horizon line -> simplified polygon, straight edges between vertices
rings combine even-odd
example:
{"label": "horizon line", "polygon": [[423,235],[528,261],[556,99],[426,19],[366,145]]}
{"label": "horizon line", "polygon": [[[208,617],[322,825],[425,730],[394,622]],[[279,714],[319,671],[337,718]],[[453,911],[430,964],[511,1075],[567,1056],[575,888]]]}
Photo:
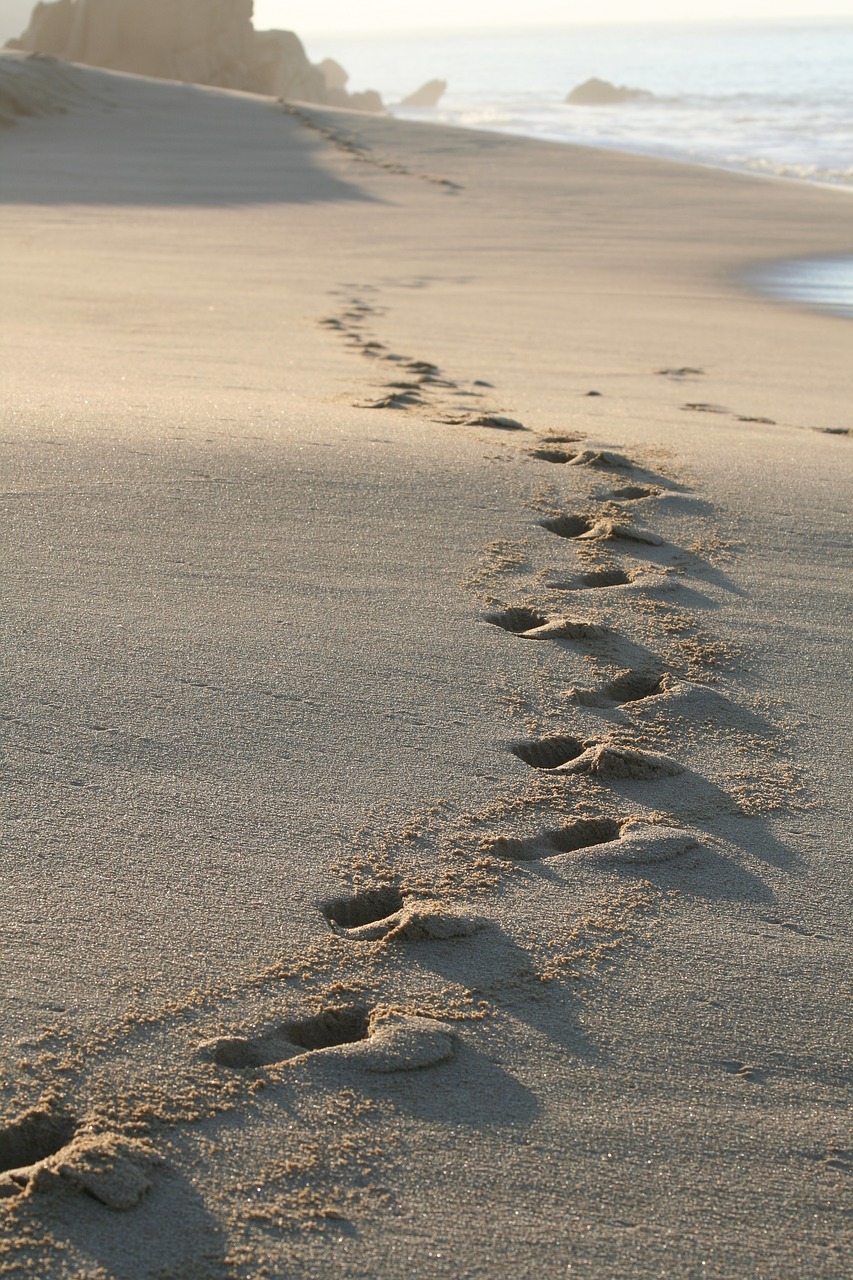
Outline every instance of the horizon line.
{"label": "horizon line", "polygon": [[[521,31],[578,29],[629,28],[752,26],[773,27],[832,25],[853,25],[853,14],[803,14],[797,15],[768,16],[764,15],[715,17],[710,15],[695,17],[624,19],[617,18],[594,21],[571,19],[560,21],[499,22],[486,25],[471,24],[424,26],[392,26],[384,25],[366,28],[316,27],[301,26],[295,33],[309,37],[321,35],[342,38],[356,38],[381,35],[470,34]],[[266,31],[272,28],[255,28]]]}

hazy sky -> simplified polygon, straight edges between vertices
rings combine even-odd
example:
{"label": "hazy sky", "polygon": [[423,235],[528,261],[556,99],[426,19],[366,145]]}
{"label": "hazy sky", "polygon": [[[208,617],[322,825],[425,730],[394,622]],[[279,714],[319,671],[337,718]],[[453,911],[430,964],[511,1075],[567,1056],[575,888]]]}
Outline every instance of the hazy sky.
{"label": "hazy sky", "polygon": [[588,0],[429,0],[423,3],[408,0],[346,0],[255,0],[255,24],[257,28],[282,27],[302,32],[353,32],[379,29],[510,26],[585,22],[734,19],[808,18],[840,16],[853,18],[853,0],[597,0],[591,5]]}

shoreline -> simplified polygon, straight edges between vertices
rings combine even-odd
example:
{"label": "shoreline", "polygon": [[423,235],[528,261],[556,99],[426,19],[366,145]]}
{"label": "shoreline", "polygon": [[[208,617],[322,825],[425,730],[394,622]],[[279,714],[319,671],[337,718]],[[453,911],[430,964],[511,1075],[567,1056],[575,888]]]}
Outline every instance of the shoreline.
{"label": "shoreline", "polygon": [[622,155],[658,160],[668,163],[681,164],[717,172],[737,174],[761,181],[789,183],[829,191],[835,191],[853,195],[853,180],[848,182],[821,180],[776,173],[764,172],[741,165],[715,163],[639,146],[630,147],[602,142],[586,142],[581,139],[532,134],[517,130],[510,130],[442,121],[432,121],[423,117],[395,115],[393,104],[388,111],[392,118],[409,123],[425,123],[440,128],[469,129],[475,132],[496,133],[502,136],[527,139],[534,142],[552,143],[561,146],[587,148],[596,151],[600,150]]}
{"label": "shoreline", "polygon": [[14,354],[1,421],[5,444],[10,849],[0,865],[8,912],[0,1101],[0,1276],[144,1280],[163,1275],[318,1280],[334,1271],[386,1280],[526,1279],[683,1276],[834,1280],[845,1243],[847,1060],[840,961],[849,942],[847,785],[839,745],[850,738],[844,620],[850,607],[849,474],[850,338],[839,320],[766,302],[733,281],[745,262],[851,246],[846,211],[822,192],[703,169],[498,135],[425,126],[75,68],[70,109],[4,130],[3,341]]}

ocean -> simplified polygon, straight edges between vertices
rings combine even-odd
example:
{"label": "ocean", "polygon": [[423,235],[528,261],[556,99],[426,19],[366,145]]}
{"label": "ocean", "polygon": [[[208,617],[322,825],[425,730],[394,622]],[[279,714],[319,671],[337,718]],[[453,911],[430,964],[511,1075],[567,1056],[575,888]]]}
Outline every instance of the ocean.
{"label": "ocean", "polygon": [[[811,22],[570,27],[508,30],[405,33],[306,38],[307,51],[314,62],[333,56],[350,72],[350,89],[377,88],[394,114],[409,118],[644,154],[762,175],[830,185],[853,194],[853,20]],[[837,258],[827,261],[794,263],[779,277],[764,276],[755,285],[771,294],[853,316],[853,259]],[[564,103],[569,90],[593,76],[645,91],[648,98],[612,106],[572,106]],[[436,108],[405,108],[394,104],[433,77],[448,81],[448,90]]]}
{"label": "ocean", "polygon": [[[611,26],[309,38],[304,42],[313,61],[332,56],[350,71],[352,89],[377,88],[396,115],[671,158],[727,168],[853,188],[853,20],[821,23]],[[648,92],[648,100],[598,107],[568,106],[563,99],[573,87],[593,76]],[[429,78],[448,80],[448,91],[436,109],[399,108],[393,105]]]}

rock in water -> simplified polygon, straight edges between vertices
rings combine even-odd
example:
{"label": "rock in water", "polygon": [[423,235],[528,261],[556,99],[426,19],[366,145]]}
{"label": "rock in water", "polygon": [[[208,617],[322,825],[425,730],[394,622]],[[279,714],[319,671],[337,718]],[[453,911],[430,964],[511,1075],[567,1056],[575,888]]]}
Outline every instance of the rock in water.
{"label": "rock in water", "polygon": [[409,96],[403,99],[399,105],[403,106],[426,107],[435,107],[447,89],[447,81],[438,79],[434,79],[427,82]]}
{"label": "rock in water", "polygon": [[574,105],[612,105],[631,101],[646,100],[652,97],[647,91],[625,86],[617,86],[607,81],[596,78],[592,78],[574,88],[567,96],[564,102]]}

